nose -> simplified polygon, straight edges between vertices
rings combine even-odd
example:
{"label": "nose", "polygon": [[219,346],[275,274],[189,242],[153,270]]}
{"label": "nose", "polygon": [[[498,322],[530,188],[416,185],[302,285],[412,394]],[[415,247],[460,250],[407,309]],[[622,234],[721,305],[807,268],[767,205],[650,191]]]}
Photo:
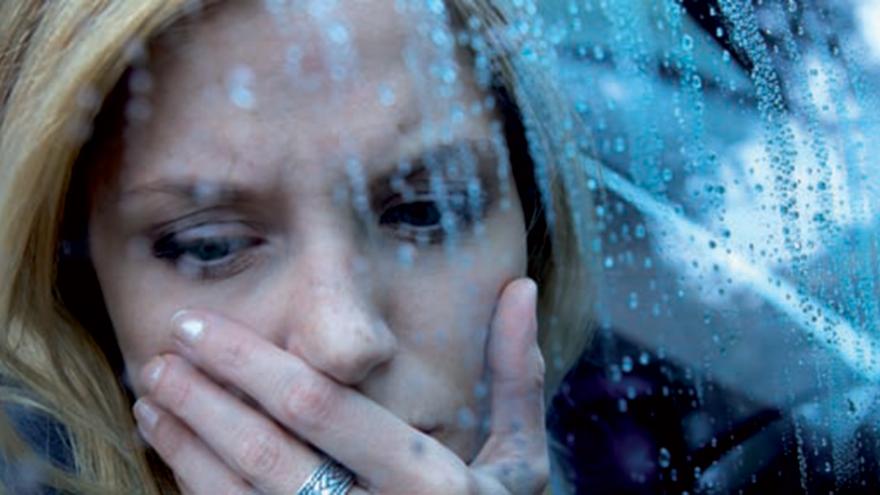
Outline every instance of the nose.
{"label": "nose", "polygon": [[392,359],[398,346],[396,338],[377,308],[376,296],[370,286],[368,274],[360,272],[354,257],[344,254],[334,255],[332,248],[303,253],[295,265],[287,324],[286,347],[312,366],[346,385],[355,385],[365,379],[371,372]]}

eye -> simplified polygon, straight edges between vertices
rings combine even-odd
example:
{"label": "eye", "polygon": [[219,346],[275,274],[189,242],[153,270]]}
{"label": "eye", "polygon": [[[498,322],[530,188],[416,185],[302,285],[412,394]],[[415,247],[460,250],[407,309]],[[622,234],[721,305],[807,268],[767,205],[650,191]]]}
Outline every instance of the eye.
{"label": "eye", "polygon": [[451,193],[445,196],[445,201],[441,202],[430,196],[415,196],[412,201],[396,203],[394,199],[389,206],[379,216],[380,225],[387,228],[394,229],[395,233],[413,240],[425,239],[430,242],[439,242],[451,232],[471,227],[484,216],[483,198],[470,199],[466,193]]}
{"label": "eye", "polygon": [[436,202],[428,201],[417,201],[406,203],[389,208],[380,216],[380,223],[384,225],[390,224],[395,225],[405,224],[415,227],[429,227],[439,225],[442,217],[441,212]]}
{"label": "eye", "polygon": [[210,279],[229,277],[246,268],[249,262],[247,252],[264,242],[261,238],[247,233],[238,224],[207,224],[162,235],[153,245],[153,254],[156,258],[168,261],[184,273],[197,278]]}
{"label": "eye", "polygon": [[255,240],[247,238],[225,238],[221,237],[196,239],[186,242],[180,242],[172,236],[157,242],[156,253],[158,257],[177,261],[183,256],[202,263],[215,263],[220,262],[241,250],[255,245]]}

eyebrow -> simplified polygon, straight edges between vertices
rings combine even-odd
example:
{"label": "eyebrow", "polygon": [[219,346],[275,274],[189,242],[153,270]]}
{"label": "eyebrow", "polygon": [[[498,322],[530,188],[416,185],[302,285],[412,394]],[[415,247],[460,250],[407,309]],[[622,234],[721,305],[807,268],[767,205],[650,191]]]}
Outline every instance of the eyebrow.
{"label": "eyebrow", "polygon": [[466,175],[456,178],[457,181],[467,181],[476,178],[481,188],[490,195],[496,194],[498,183],[497,167],[501,158],[489,139],[463,139],[452,142],[440,144],[399,159],[396,167],[378,173],[369,183],[367,191],[372,199],[371,204],[374,209],[379,209],[387,196],[401,192],[395,188],[393,183],[398,180],[407,185],[428,182],[436,175],[449,178],[446,168],[449,163],[459,159],[462,153],[467,153],[473,162],[468,170],[462,170]]}
{"label": "eyebrow", "polygon": [[[466,139],[438,145],[392,162],[397,165],[383,169],[367,181],[367,191],[374,199],[393,190],[392,181],[399,179],[406,183],[410,183],[429,180],[434,174],[446,175],[445,166],[452,160],[458,159],[459,154],[468,151],[473,160],[473,173],[464,176],[465,179],[478,178],[482,187],[493,189],[497,186],[497,174],[488,172],[496,169],[500,158],[489,139]],[[173,196],[192,204],[203,205],[242,204],[255,203],[269,195],[262,188],[233,180],[191,179],[167,179],[163,178],[124,190],[119,196],[118,202],[122,202],[131,197],[144,195],[163,194]]]}
{"label": "eyebrow", "polygon": [[247,203],[254,202],[260,195],[255,188],[233,181],[215,181],[207,179],[185,179],[181,180],[165,179],[160,179],[149,183],[133,187],[122,192],[119,197],[119,202],[134,196],[157,194],[164,194],[176,197],[195,204],[202,204]]}

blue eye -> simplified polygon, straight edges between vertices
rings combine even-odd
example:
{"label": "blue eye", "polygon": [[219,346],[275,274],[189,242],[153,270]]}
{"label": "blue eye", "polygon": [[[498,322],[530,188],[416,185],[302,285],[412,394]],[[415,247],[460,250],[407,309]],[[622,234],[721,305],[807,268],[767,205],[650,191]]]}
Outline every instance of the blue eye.
{"label": "blue eye", "polygon": [[203,263],[215,263],[223,260],[243,249],[250,247],[255,244],[253,239],[245,238],[225,238],[221,237],[196,239],[180,243],[173,234],[158,241],[154,246],[154,252],[157,257],[176,261],[184,256]]}
{"label": "blue eye", "polygon": [[245,255],[250,249],[263,243],[261,238],[243,235],[217,235],[216,228],[207,227],[198,227],[180,232],[169,233],[159,238],[153,245],[152,249],[154,257],[168,261],[189,274],[195,275],[199,278],[219,278],[232,275],[243,269],[247,262]]}

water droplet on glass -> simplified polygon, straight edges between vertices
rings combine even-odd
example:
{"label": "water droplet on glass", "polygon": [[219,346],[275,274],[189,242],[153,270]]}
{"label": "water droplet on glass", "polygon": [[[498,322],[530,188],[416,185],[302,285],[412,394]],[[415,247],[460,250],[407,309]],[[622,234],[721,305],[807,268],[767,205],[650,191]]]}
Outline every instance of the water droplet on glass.
{"label": "water droplet on glass", "polygon": [[693,39],[690,35],[686,34],[685,33],[682,37],[681,43],[682,47],[685,51],[691,51],[693,48],[694,44]]}
{"label": "water droplet on glass", "polygon": [[236,106],[240,108],[249,110],[254,108],[256,104],[256,99],[251,87],[254,81],[254,74],[251,68],[243,65],[233,69],[229,74],[227,80],[228,99]]}
{"label": "water droplet on glass", "polygon": [[341,45],[345,44],[349,42],[349,32],[348,28],[344,25],[340,23],[336,22],[327,27],[327,35],[331,42],[336,44]]}
{"label": "water droplet on glass", "polygon": [[646,230],[644,225],[642,224],[637,224],[634,230],[634,234],[637,239],[641,239],[645,238],[646,234]]}
{"label": "water droplet on glass", "polygon": [[399,263],[405,267],[409,268],[413,266],[416,254],[416,250],[415,246],[409,243],[400,245],[397,249],[397,259]]}
{"label": "water droplet on glass", "polygon": [[464,429],[470,429],[476,426],[477,422],[476,417],[474,413],[470,408],[466,407],[460,407],[457,412],[457,420],[458,426]]}
{"label": "water droplet on glass", "polygon": [[129,80],[129,89],[132,94],[139,94],[141,95],[150,93],[152,91],[154,83],[152,75],[147,69],[136,69],[132,71]]}
{"label": "water droplet on glass", "polygon": [[379,101],[382,106],[386,107],[390,107],[394,105],[396,101],[396,96],[393,90],[390,85],[386,84],[382,84],[379,88]]}
{"label": "water droplet on glass", "polygon": [[668,449],[661,447],[659,451],[658,459],[658,463],[660,467],[665,469],[669,467],[671,463],[671,455]]}
{"label": "water droplet on glass", "polygon": [[636,310],[639,306],[639,300],[638,293],[633,291],[629,294],[628,301],[628,306],[630,310]]}
{"label": "water droplet on glass", "polygon": [[127,103],[125,109],[125,115],[129,122],[134,123],[139,123],[146,122],[151,117],[153,109],[149,100],[145,97],[132,97]]}

